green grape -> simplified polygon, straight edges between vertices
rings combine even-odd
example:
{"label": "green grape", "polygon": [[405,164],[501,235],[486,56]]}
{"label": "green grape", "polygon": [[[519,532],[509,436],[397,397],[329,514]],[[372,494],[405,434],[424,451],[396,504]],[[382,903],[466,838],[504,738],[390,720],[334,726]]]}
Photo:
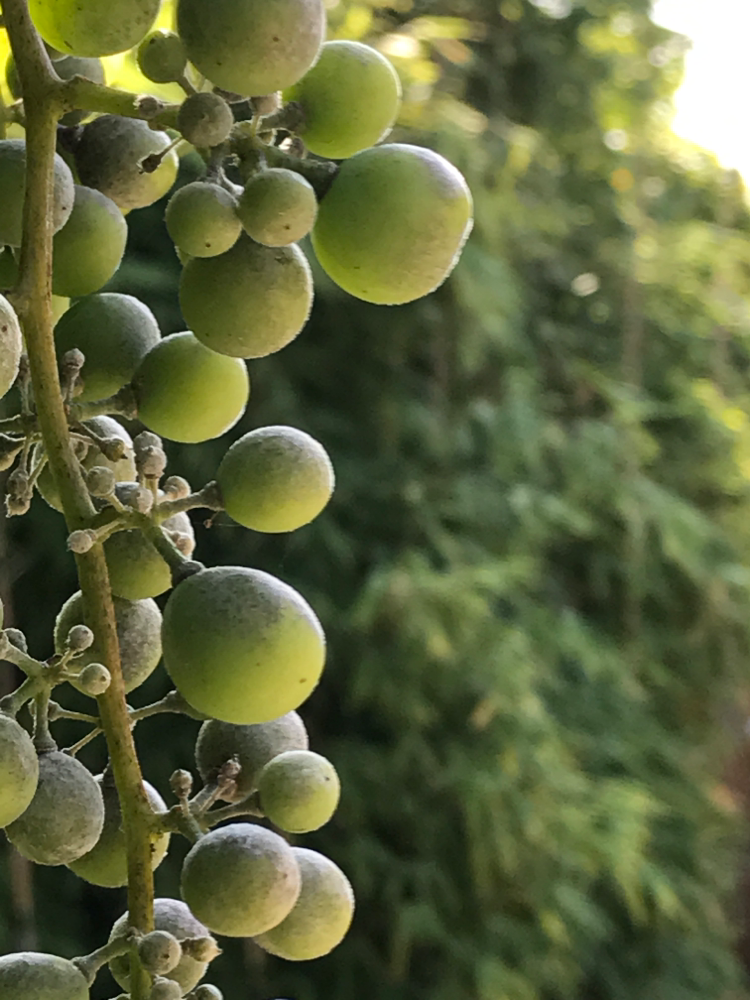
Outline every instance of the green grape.
{"label": "green grape", "polygon": [[304,126],[298,130],[309,150],[317,155],[334,159],[344,159],[381,141],[389,132],[397,116],[401,99],[401,87],[399,77],[390,62],[376,49],[356,41],[337,40],[324,43],[317,62],[299,82],[284,93],[285,99],[299,103],[304,114]]}
{"label": "green grape", "polygon": [[245,96],[263,95],[291,86],[313,65],[320,49],[325,31],[325,12],[322,0],[211,0],[210,5],[203,0],[177,0],[177,30],[184,43],[189,60],[213,83],[225,90]]}
{"label": "green grape", "polygon": [[263,769],[258,778],[258,789],[261,807],[267,818],[280,829],[288,833],[307,833],[320,828],[330,820],[336,810],[340,795],[340,783],[335,768],[325,757],[307,750],[285,752],[273,758]]}
{"label": "green grape", "polygon": [[151,130],[145,121],[105,113],[84,125],[74,152],[75,162],[81,184],[98,189],[113,201],[125,212],[152,204],[170,190],[176,177],[179,161],[174,149],[166,153],[157,169],[151,172],[141,171],[141,162],[150,155],[160,153],[170,145],[169,136],[164,132]]}
{"label": "green grape", "polygon": [[182,949],[179,941],[169,931],[155,930],[143,936],[138,943],[138,956],[145,970],[154,975],[165,975],[174,969],[182,956]]}
{"label": "green grape", "polygon": [[[22,217],[26,180],[26,145],[24,139],[2,139],[0,143],[0,244],[20,246],[22,234]],[[54,233],[62,228],[70,216],[74,201],[74,182],[71,170],[57,152],[54,159],[51,223]]]}
{"label": "green grape", "polygon": [[61,317],[70,307],[70,299],[64,296],[52,295],[51,299],[53,323],[56,323]]}
{"label": "green grape", "polygon": [[300,240],[310,232],[317,216],[317,200],[314,190],[308,181],[298,173],[284,168],[271,168],[254,175],[247,182],[238,204],[237,213],[243,227],[250,237],[257,242],[270,247],[286,246]]}
{"label": "green grape", "polygon": [[[75,76],[80,76],[100,84],[105,84],[105,71],[101,60],[94,58],[83,58],[64,54],[55,61],[55,71],[61,79],[68,80]],[[14,98],[19,100],[22,96],[21,85],[12,54],[8,58],[5,72],[8,88]],[[70,127],[79,124],[90,113],[84,110],[76,110],[66,113],[60,120],[61,125]]]}
{"label": "green grape", "polygon": [[328,503],[334,487],[334,472],[329,458],[322,445],[306,433],[292,427],[272,426],[254,430],[235,441],[223,457],[217,473],[217,478],[225,510],[235,520],[246,527],[263,532],[285,532],[292,531],[312,521]]}
{"label": "green grape", "polygon": [[0,289],[7,290],[14,288],[18,279],[18,261],[14,255],[11,247],[4,247],[0,252]]}
{"label": "green grape", "polygon": [[274,927],[289,914],[300,892],[300,873],[290,846],[277,834],[253,823],[235,823],[211,831],[194,844],[184,860],[181,879],[181,894],[193,914],[214,932],[232,937],[249,937]]}
{"label": "green grape", "polygon": [[[151,542],[136,528],[115,533],[104,542],[104,550],[113,595],[132,601],[155,597],[172,587],[170,568]],[[163,522],[163,527],[168,531],[187,536],[194,543],[192,527],[187,513],[178,513]]]}
{"label": "green grape", "polygon": [[0,295],[0,399],[4,396],[14,383],[18,373],[23,344],[19,322],[14,309],[10,303],[4,296]]}
{"label": "green grape", "polygon": [[440,155],[428,149],[402,144],[393,144],[367,149],[345,160],[321,204],[311,240],[318,260],[328,276],[345,291],[366,301],[379,304],[401,304],[429,294],[443,282],[453,268],[472,226],[472,199],[461,173]]}
{"label": "green grape", "polygon": [[83,390],[77,398],[83,402],[101,399],[111,395],[129,383],[140,363],[149,351],[160,342],[160,332],[157,322],[150,309],[134,296],[118,293],[105,292],[88,296],[76,303],[61,317],[55,328],[55,342],[58,358],[72,348],[80,348],[86,359],[81,372]]}
{"label": "green grape", "polygon": [[300,706],[319,682],[325,659],[325,640],[319,621],[303,597],[282,581],[262,571],[242,567],[222,566],[200,571],[179,583],[170,595],[165,608],[162,633],[164,665],[179,691],[196,710],[219,720],[245,725],[271,721]]}
{"label": "green grape", "polygon": [[[112,469],[117,482],[127,482],[136,479],[136,471],[132,439],[126,430],[113,418],[106,416],[100,416],[83,421],[84,426],[89,428],[101,438],[117,438],[125,443],[125,451],[121,459],[108,459],[98,446],[93,443],[82,447],[86,449],[81,461],[83,469],[87,471],[97,466],[103,466]],[[37,487],[40,494],[50,506],[62,512],[62,503],[48,466],[45,466],[37,481]],[[42,452],[41,443],[35,453],[35,458]]]}
{"label": "green grape", "polygon": [[[157,898],[154,902],[154,929],[171,933],[181,943],[187,939],[209,937],[210,932],[207,927],[196,918],[182,901],[168,898]],[[169,974],[170,979],[179,983],[184,994],[193,989],[205,974],[208,963],[199,961],[193,958],[184,949],[178,965]],[[130,962],[129,955],[125,954],[111,959],[109,963],[110,971],[117,982],[123,989],[128,990],[130,986],[129,972]],[[127,932],[129,922],[127,911],[114,923],[109,937],[110,941],[122,936]]]}
{"label": "green grape", "polygon": [[0,995],[3,1000],[89,1000],[89,988],[83,973],[69,960],[54,955],[25,951],[0,956]]}
{"label": "green grape", "polygon": [[20,817],[32,801],[37,787],[39,772],[38,757],[32,741],[28,734],[15,719],[0,713],[0,827],[5,827]]}
{"label": "green grape", "polygon": [[238,802],[250,795],[257,787],[258,775],[265,765],[279,754],[294,750],[307,750],[309,743],[307,731],[302,720],[296,711],[290,711],[279,718],[263,723],[247,725],[236,725],[211,719],[203,723],[199,732],[195,748],[195,759],[200,774],[205,783],[213,779],[223,764],[234,758],[242,769],[236,777],[234,790],[221,796],[228,801]]}
{"label": "green grape", "polygon": [[121,211],[113,201],[93,188],[76,185],[73,210],[66,224],[55,235],[53,241],[53,292],[60,296],[85,296],[97,291],[113,276],[123,257],[128,233],[127,225]]}
{"label": "green grape", "polygon": [[166,207],[165,222],[169,234],[178,249],[192,257],[212,257],[224,253],[232,247],[239,237],[242,227],[236,213],[236,200],[230,192],[218,184],[205,181],[196,181],[183,186],[172,195]]}
{"label": "green grape", "polygon": [[60,51],[78,56],[93,57],[110,55],[125,51],[135,46],[150,29],[158,14],[162,0],[109,0],[106,4],[99,0],[30,0],[30,12],[35,25],[43,39]]}
{"label": "green grape", "polygon": [[[109,776],[98,775],[95,779],[102,791],[104,806],[104,824],[98,840],[90,851],[68,864],[69,868],[81,878],[95,885],[112,888],[126,885],[128,878],[126,845],[119,799],[114,782]],[[151,834],[150,847],[151,868],[155,870],[167,854],[170,837],[169,833]],[[167,805],[157,791],[148,783],[144,781],[144,787],[150,807],[156,813],[166,813]]]}
{"label": "green grape", "polygon": [[53,865],[69,864],[93,848],[102,832],[104,820],[104,805],[100,788],[93,776],[77,759],[59,751],[47,751],[39,754],[39,779],[33,799],[23,814],[6,828],[8,838],[22,855],[38,864]]}
{"label": "green grape", "polygon": [[172,441],[195,443],[215,438],[229,430],[242,417],[249,395],[249,378],[245,364],[241,360],[216,353],[203,345],[190,331],[165,336],[143,359],[133,378],[139,418],[148,429]]}
{"label": "green grape", "polygon": [[[114,596],[113,601],[122,672],[126,693],[135,690],[153,673],[161,657],[161,630],[162,616],[157,604],[151,599],[131,601]],[[77,591],[65,602],[55,620],[54,633],[55,652],[60,653],[64,651],[68,633],[75,625],[84,624],[83,599],[81,591]],[[83,665],[101,660],[95,637],[95,644],[76,658],[76,665]],[[75,688],[77,682],[71,681]]]}
{"label": "green grape", "polygon": [[297,245],[273,249],[261,246],[242,235],[230,250],[218,257],[189,260],[183,269],[180,286],[180,303],[185,321],[197,338],[212,350],[234,357],[259,358],[280,350],[298,335],[308,318],[312,304],[313,288],[309,264]]}
{"label": "green grape", "polygon": [[187,59],[182,41],[174,32],[158,29],[145,36],[138,47],[137,54],[137,63],[145,78],[157,83],[167,83],[180,80],[186,71]]}
{"label": "green grape", "polygon": [[183,102],[178,112],[176,127],[185,140],[198,147],[213,147],[225,142],[234,123],[233,113],[228,103],[218,94],[210,92],[200,92],[188,96]]}
{"label": "green grape", "polygon": [[351,885],[342,871],[331,860],[314,851],[296,847],[291,849],[301,871],[301,889],[297,902],[287,917],[275,927],[255,938],[257,944],[270,953],[290,961],[310,960],[326,955],[342,941],[350,926],[354,909],[354,897]]}

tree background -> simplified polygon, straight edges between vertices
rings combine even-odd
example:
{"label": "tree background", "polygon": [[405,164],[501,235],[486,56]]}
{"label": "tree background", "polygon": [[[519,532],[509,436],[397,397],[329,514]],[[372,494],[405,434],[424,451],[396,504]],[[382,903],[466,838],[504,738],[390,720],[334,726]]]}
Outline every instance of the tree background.
{"label": "tree background", "polygon": [[[341,0],[329,10],[331,35],[375,43],[394,61],[404,81],[405,103],[393,139],[436,147],[465,172],[476,201],[476,227],[452,279],[427,300],[399,308],[370,307],[341,293],[316,269],[316,302],[311,323],[281,355],[250,364],[253,392],[245,419],[224,439],[197,447],[168,446],[172,470],[199,486],[212,477],[228,442],[253,427],[277,422],[301,427],[321,440],[332,456],[339,483],[331,505],[313,524],[287,537],[255,535],[220,515],[209,527],[196,518],[199,559],[263,567],[299,588],[322,618],[331,647],[323,683],[302,711],[315,749],[336,763],[344,793],[335,820],[303,842],[330,855],[351,877],[359,904],[348,939],[327,958],[294,966],[263,955],[251,943],[230,941],[211,971],[228,1000],[351,1000],[743,1000],[749,996],[743,965],[746,772],[743,759],[750,635],[750,452],[749,347],[750,219],[740,178],[669,133],[670,98],[680,80],[685,40],[650,22],[648,0],[434,0]],[[0,873],[0,948],[38,947],[73,956],[99,945],[124,907],[124,891],[88,887],[64,868],[31,870],[5,845]],[[50,654],[53,616],[76,586],[60,517],[37,498],[29,516],[3,523],[4,599],[36,656]],[[165,333],[183,328],[175,293],[179,267],[158,206],[131,214],[128,257],[109,287],[139,295],[154,309]],[[171,770],[191,766],[197,723],[171,716],[138,727],[145,776],[166,795]],[[177,843],[155,875],[158,895],[178,895],[179,863],[189,845]],[[133,700],[145,704],[168,689],[163,674],[152,677]],[[131,63],[116,58],[109,73],[141,90]],[[104,763],[96,744],[82,756],[93,769]],[[197,163],[185,156],[180,181],[194,179]],[[95,1000],[119,992],[101,976]]]}

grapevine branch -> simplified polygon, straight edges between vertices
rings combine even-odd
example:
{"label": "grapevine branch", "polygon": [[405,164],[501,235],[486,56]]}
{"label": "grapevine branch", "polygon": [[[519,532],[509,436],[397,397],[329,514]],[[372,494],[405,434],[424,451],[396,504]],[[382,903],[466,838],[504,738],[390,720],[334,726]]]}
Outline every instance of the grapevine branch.
{"label": "grapevine branch", "polygon": [[[25,98],[27,169],[19,282],[15,301],[26,339],[38,421],[50,467],[62,504],[67,527],[70,532],[88,527],[94,511],[71,446],[54,345],[51,301],[52,209],[52,185],[57,120],[64,107],[61,83],[32,23],[27,0],[2,0],[2,12]],[[85,601],[87,623],[95,633],[103,659],[113,678],[108,690],[97,699],[121,806],[128,858],[128,906],[130,923],[143,933],[153,929],[153,881],[150,852],[151,812],[145,792],[127,710],[109,580],[102,547],[99,543],[77,558],[79,580]],[[136,961],[131,970],[131,1000],[146,1000],[150,987],[150,978]]]}

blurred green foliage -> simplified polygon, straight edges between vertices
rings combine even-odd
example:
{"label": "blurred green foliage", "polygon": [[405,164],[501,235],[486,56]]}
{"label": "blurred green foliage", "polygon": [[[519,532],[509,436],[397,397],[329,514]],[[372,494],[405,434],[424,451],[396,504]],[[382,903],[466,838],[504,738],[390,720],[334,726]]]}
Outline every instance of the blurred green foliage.
{"label": "blurred green foliage", "polygon": [[[433,145],[465,171],[476,200],[476,227],[452,280],[427,300],[393,310],[352,301],[316,271],[318,296],[310,326],[280,356],[252,363],[253,395],[245,420],[226,439],[197,448],[171,447],[172,469],[198,485],[212,477],[229,439],[264,423],[291,423],[319,437],[333,457],[338,483],[333,503],[315,523],[287,537],[259,536],[220,518],[197,531],[204,562],[257,564],[299,587],[323,619],[331,646],[323,684],[303,710],[314,748],[334,761],[344,784],[341,807],[331,825],[302,841],[327,853],[349,873],[359,900],[352,932],[331,956],[312,963],[287,965],[233,941],[213,970],[228,999],[371,1000],[732,1000],[747,995],[735,948],[740,931],[736,892],[745,833],[722,775],[744,721],[750,620],[750,420],[748,416],[750,221],[739,178],[668,134],[669,100],[681,77],[684,40],[650,22],[648,1],[399,0],[388,7],[374,0],[331,7],[331,35],[369,40],[393,58],[405,83],[405,105],[394,139]],[[39,501],[30,516],[8,525],[15,614],[38,654],[49,652],[51,618],[74,587],[60,520]],[[123,893],[85,887],[64,869],[35,873],[40,943],[73,954],[99,944],[124,905]],[[174,287],[179,268],[157,208],[131,215],[129,256],[111,287],[143,295],[168,331],[181,328]],[[195,723],[169,720],[169,729],[148,721],[137,730],[146,776],[164,792],[172,768],[190,766]],[[180,847],[156,875],[160,894],[176,894]],[[5,883],[0,918],[3,944],[14,945],[14,910]],[[154,678],[138,700],[159,696],[167,682]],[[196,164],[185,158],[182,179],[190,180]]]}

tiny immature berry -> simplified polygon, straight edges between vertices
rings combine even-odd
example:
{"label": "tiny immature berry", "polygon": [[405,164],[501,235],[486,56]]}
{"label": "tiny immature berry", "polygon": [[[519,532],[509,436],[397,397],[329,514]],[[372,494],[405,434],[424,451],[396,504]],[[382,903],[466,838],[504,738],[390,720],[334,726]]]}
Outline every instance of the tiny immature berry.
{"label": "tiny immature berry", "polygon": [[77,652],[82,652],[89,648],[94,642],[94,635],[91,629],[82,624],[77,624],[70,629],[66,638],[66,646],[71,650]]}
{"label": "tiny immature berry", "polygon": [[106,497],[111,495],[115,491],[116,481],[115,474],[111,468],[103,466],[95,466],[86,473],[86,484],[89,492],[92,496],[99,497]]}
{"label": "tiny immature berry", "polygon": [[221,950],[218,946],[216,940],[211,936],[185,939],[182,943],[183,952],[198,961],[209,963],[221,954]]}
{"label": "tiny immature berry", "polygon": [[209,984],[205,984],[198,986],[191,996],[193,1000],[223,1000],[223,995],[217,987]]}
{"label": "tiny immature berry", "polygon": [[155,30],[144,37],[138,47],[136,56],[139,68],[146,78],[157,83],[167,83],[179,80],[185,72],[187,61],[183,43],[176,33],[164,30]]}
{"label": "tiny immature berry", "polygon": [[84,693],[92,697],[97,697],[102,694],[109,688],[112,678],[109,670],[103,665],[99,663],[91,663],[84,667],[78,676],[76,686]]}
{"label": "tiny immature berry", "polygon": [[156,930],[145,935],[138,943],[138,954],[142,964],[147,971],[155,976],[165,976],[176,967],[182,956],[182,949],[180,943],[174,935],[164,930]]}
{"label": "tiny immature berry", "polygon": [[170,786],[175,795],[180,799],[184,799],[190,796],[193,785],[193,776],[186,769],[178,769],[171,774],[170,781]]}
{"label": "tiny immature berry", "polygon": [[87,529],[73,531],[68,537],[67,542],[67,546],[70,551],[76,554],[84,554],[92,549],[97,540],[97,536],[92,530]]}
{"label": "tiny immature berry", "polygon": [[215,147],[226,140],[234,123],[234,117],[228,103],[218,94],[210,92],[200,92],[188,96],[182,104],[178,112],[176,126],[186,140],[198,147]]}
{"label": "tiny immature berry", "polygon": [[190,495],[191,491],[191,487],[187,480],[180,476],[171,476],[166,479],[162,485],[162,489],[169,499],[183,499]]}
{"label": "tiny immature berry", "polygon": [[160,977],[155,977],[153,983],[149,996],[149,1000],[181,1000],[183,993],[182,988],[179,983],[172,980]]}

